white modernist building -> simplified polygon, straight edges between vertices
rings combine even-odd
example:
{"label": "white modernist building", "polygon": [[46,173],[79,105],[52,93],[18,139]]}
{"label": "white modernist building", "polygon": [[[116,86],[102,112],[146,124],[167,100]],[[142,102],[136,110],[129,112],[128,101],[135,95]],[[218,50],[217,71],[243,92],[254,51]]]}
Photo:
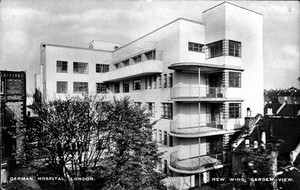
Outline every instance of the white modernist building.
{"label": "white modernist building", "polygon": [[160,119],[156,127],[154,138],[160,145],[161,150],[167,151],[161,169],[172,174],[175,187],[182,189],[198,186],[210,182],[211,178],[226,174],[230,159],[229,143],[230,135],[243,126],[245,117],[254,116],[258,113],[263,113],[263,16],[259,13],[228,2],[224,2],[203,12],[203,22],[179,18],[125,45],[94,41],[89,44],[89,48],[81,48],[41,43],[41,73],[37,75],[37,87],[42,93],[45,100],[53,98],[63,98],[68,95],[79,95],[85,92],[90,93],[104,93],[117,96],[130,96],[135,102],[146,106],[153,119]]}

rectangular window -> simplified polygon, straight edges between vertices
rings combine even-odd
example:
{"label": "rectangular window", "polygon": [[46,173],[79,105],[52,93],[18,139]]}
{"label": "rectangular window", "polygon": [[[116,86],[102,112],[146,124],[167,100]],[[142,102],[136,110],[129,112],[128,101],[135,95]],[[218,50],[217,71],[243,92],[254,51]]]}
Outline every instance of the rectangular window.
{"label": "rectangular window", "polygon": [[5,92],[5,88],[4,83],[5,85],[4,80],[4,78],[2,78],[0,77],[1,82],[0,80],[1,84],[0,82],[0,94],[4,94]]}
{"label": "rectangular window", "polygon": [[229,72],[229,87],[235,87],[240,88],[241,86],[241,73],[237,72]]}
{"label": "rectangular window", "polygon": [[67,93],[68,87],[68,83],[66,82],[58,81],[57,84],[57,93]]}
{"label": "rectangular window", "polygon": [[140,90],[141,88],[141,79],[137,79],[133,80],[133,90]]}
{"label": "rectangular window", "polygon": [[149,60],[155,60],[156,58],[155,50],[151,50],[153,51],[146,52],[145,55],[148,61]]}
{"label": "rectangular window", "polygon": [[149,89],[152,89],[152,77],[149,77]]}
{"label": "rectangular window", "polygon": [[128,93],[129,91],[129,81],[124,81],[123,84],[123,93]]}
{"label": "rectangular window", "polygon": [[190,51],[199,52],[203,52],[203,46],[205,45],[202,44],[190,42],[188,42],[188,50]]}
{"label": "rectangular window", "polygon": [[158,88],[159,88],[163,87],[161,86],[162,84],[162,79],[161,75],[158,75]]}
{"label": "rectangular window", "polygon": [[164,131],[164,143],[162,144],[167,145],[167,133],[168,132]]}
{"label": "rectangular window", "polygon": [[224,55],[223,54],[223,41],[217,41],[219,42],[215,42],[207,45],[208,53],[207,58],[212,58],[220,56]]}
{"label": "rectangular window", "polygon": [[155,116],[155,103],[153,102],[149,102],[147,103],[148,107],[148,114],[153,117]]}
{"label": "rectangular window", "polygon": [[120,93],[120,83],[114,83],[114,93]]}
{"label": "rectangular window", "polygon": [[129,66],[129,59],[122,61],[123,65],[125,66]]}
{"label": "rectangular window", "polygon": [[108,84],[100,83],[96,83],[96,92],[99,93],[106,93],[109,88],[109,85]]}
{"label": "rectangular window", "polygon": [[229,118],[241,118],[241,103],[229,103]]}
{"label": "rectangular window", "polygon": [[137,55],[139,56],[136,56],[132,58],[135,64],[136,63],[141,62],[142,58],[141,60],[141,55]]}
{"label": "rectangular window", "polygon": [[88,83],[86,82],[74,82],[73,85],[73,92],[76,93],[88,93]]}
{"label": "rectangular window", "polygon": [[167,88],[167,74],[164,74],[164,82],[163,87],[166,88]]}
{"label": "rectangular window", "polygon": [[153,88],[156,89],[157,87],[157,77],[155,76],[153,76],[153,84],[154,82]]}
{"label": "rectangular window", "polygon": [[96,73],[102,73],[109,72],[109,65],[103,64],[96,64]]}
{"label": "rectangular window", "polygon": [[229,54],[230,56],[241,57],[241,42],[233,41],[229,40]]}
{"label": "rectangular window", "polygon": [[168,119],[172,119],[173,115],[172,103],[162,103],[162,110],[163,110],[162,114],[162,118]]}
{"label": "rectangular window", "polygon": [[159,130],[159,138],[158,143],[162,143],[162,130]]}
{"label": "rectangular window", "polygon": [[169,87],[171,88],[173,85],[173,73],[169,73]]}
{"label": "rectangular window", "polygon": [[88,63],[78,62],[73,62],[73,71],[74,73],[83,74],[88,74]]}
{"label": "rectangular window", "polygon": [[145,77],[145,89],[149,88],[148,87],[148,77]]}
{"label": "rectangular window", "polygon": [[57,73],[67,73],[68,71],[68,65],[67,61],[57,61]]}

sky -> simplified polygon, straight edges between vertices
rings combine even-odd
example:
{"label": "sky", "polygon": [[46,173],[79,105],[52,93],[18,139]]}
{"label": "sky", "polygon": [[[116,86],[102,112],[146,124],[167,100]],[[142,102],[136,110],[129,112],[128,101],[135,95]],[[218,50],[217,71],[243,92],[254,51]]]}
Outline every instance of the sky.
{"label": "sky", "polygon": [[[202,12],[207,9],[222,2],[220,1],[174,1],[170,0],[162,1],[149,0],[133,1],[129,1],[104,0],[100,1],[92,0],[55,0],[51,1],[35,0],[28,0],[24,1],[18,0],[0,0],[0,70],[26,70],[27,78],[27,93],[34,93],[34,74],[39,73],[40,51],[39,47],[42,42],[63,45],[83,47],[87,48],[90,41],[96,40],[126,44],[180,17],[202,22]],[[297,78],[300,77],[300,47],[300,12],[300,3],[297,1],[230,1],[233,3],[263,14],[264,23],[263,34],[264,84],[264,89],[271,89],[288,88],[292,86],[300,88]]]}

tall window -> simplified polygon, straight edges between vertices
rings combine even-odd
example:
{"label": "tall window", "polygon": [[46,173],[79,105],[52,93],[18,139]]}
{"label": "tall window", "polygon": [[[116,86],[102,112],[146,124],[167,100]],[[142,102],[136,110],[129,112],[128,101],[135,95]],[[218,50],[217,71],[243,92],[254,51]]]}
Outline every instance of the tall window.
{"label": "tall window", "polygon": [[57,84],[57,93],[67,93],[68,85],[68,83],[66,82],[58,81]]}
{"label": "tall window", "polygon": [[149,89],[152,89],[152,77],[149,77]]}
{"label": "tall window", "polygon": [[163,110],[162,114],[162,118],[168,119],[172,119],[173,115],[172,103],[162,103],[162,110]]}
{"label": "tall window", "polygon": [[167,145],[167,141],[168,137],[167,139],[168,136],[166,131],[164,131],[164,143],[162,144]]}
{"label": "tall window", "polygon": [[162,130],[159,130],[159,138],[158,142],[161,143],[162,143]]}
{"label": "tall window", "polygon": [[173,73],[169,73],[169,87],[172,87],[173,85]]}
{"label": "tall window", "polygon": [[188,50],[190,51],[199,52],[203,52],[203,46],[205,45],[202,44],[190,42],[188,42]]}
{"label": "tall window", "polygon": [[166,88],[167,88],[167,74],[164,74],[164,82],[163,87]]}
{"label": "tall window", "polygon": [[67,73],[68,71],[68,65],[67,61],[57,61],[57,73]]}
{"label": "tall window", "polygon": [[151,116],[155,116],[155,103],[153,102],[149,102],[147,103],[148,107],[148,114]]}
{"label": "tall window", "polygon": [[161,88],[162,86],[162,79],[161,75],[158,75],[158,88]]}
{"label": "tall window", "polygon": [[129,92],[129,81],[124,81],[123,84],[123,93],[125,93]]}
{"label": "tall window", "polygon": [[96,89],[97,93],[106,93],[108,88],[109,88],[108,84],[98,83],[96,83]]}
{"label": "tall window", "polygon": [[88,74],[88,63],[78,62],[73,62],[73,71],[74,73],[83,74]]}
{"label": "tall window", "polygon": [[132,58],[135,64],[136,63],[141,62],[141,60],[142,62],[141,55],[137,55],[139,56],[136,56]]}
{"label": "tall window", "polygon": [[241,118],[241,103],[229,103],[229,118]]}
{"label": "tall window", "polygon": [[133,90],[140,90],[141,88],[141,79],[137,79],[133,80]]}
{"label": "tall window", "polygon": [[145,55],[148,61],[149,60],[155,60],[156,58],[155,50],[151,50],[153,51],[146,52]]}
{"label": "tall window", "polygon": [[229,54],[230,56],[241,57],[241,42],[240,42],[229,40]]}
{"label": "tall window", "polygon": [[241,73],[237,72],[229,72],[229,87],[236,87],[240,88],[241,86]]}
{"label": "tall window", "polygon": [[222,41],[218,41],[207,45],[208,51],[208,58],[212,58],[220,56],[224,55],[223,54],[223,43]]}
{"label": "tall window", "polygon": [[73,85],[73,92],[76,93],[88,93],[88,83],[86,82],[74,82]]}
{"label": "tall window", "polygon": [[157,77],[155,76],[153,76],[153,81],[154,85],[153,83],[153,88],[156,89],[157,87]]}
{"label": "tall window", "polygon": [[96,64],[96,73],[104,73],[109,71],[109,65],[105,64]]}
{"label": "tall window", "polygon": [[145,77],[145,89],[149,88],[148,87],[148,77]]}
{"label": "tall window", "polygon": [[120,93],[120,83],[118,82],[119,83],[114,83],[114,93]]}

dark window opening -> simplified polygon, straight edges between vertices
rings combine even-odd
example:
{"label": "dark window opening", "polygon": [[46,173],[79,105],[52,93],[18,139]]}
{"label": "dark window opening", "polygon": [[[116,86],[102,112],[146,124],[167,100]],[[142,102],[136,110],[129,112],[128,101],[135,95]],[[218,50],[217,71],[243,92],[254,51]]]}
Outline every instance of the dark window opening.
{"label": "dark window opening", "polygon": [[57,61],[57,73],[67,73],[68,71],[68,66],[67,61]]}

